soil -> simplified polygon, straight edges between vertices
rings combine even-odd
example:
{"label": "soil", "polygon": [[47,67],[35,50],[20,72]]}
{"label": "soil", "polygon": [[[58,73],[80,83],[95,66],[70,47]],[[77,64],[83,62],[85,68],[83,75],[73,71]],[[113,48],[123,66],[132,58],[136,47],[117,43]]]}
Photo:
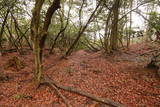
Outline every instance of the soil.
{"label": "soil", "polygon": [[[44,63],[43,61],[44,69],[44,74],[47,74],[51,78],[62,85],[69,86],[88,92],[97,96],[113,100],[127,106],[134,107],[160,107],[160,79],[157,74],[157,69],[153,68],[148,68],[146,67],[155,53],[153,50],[159,48],[158,44],[142,43],[131,46],[130,49],[122,49],[109,55],[105,55],[103,51],[95,52],[88,52],[84,50],[80,50],[74,53],[66,59],[61,59],[61,54],[48,55],[44,55]],[[49,87],[45,86],[41,86],[40,88],[36,89],[32,80],[34,72],[34,58],[32,52],[29,52],[25,55],[20,55],[15,52],[11,53],[7,53],[2,57],[0,57],[0,71],[9,79],[0,81],[0,107],[65,107],[65,105],[61,99],[57,96],[56,92]],[[108,107],[108,106],[94,101],[76,94],[61,90],[60,90],[63,95],[67,98],[70,104],[74,107]],[[14,56],[18,57],[22,61],[25,63],[25,68],[15,71],[13,67],[6,69],[5,70],[4,66],[7,61]]]}

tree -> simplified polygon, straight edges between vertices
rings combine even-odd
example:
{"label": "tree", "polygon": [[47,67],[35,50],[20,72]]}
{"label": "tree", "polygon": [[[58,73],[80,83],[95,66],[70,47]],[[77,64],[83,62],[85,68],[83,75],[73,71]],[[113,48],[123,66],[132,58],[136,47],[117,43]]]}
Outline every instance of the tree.
{"label": "tree", "polygon": [[113,7],[113,19],[112,24],[111,35],[111,39],[110,43],[111,41],[110,45],[110,49],[113,50],[117,50],[118,46],[118,24],[119,14],[120,0],[116,0]]}
{"label": "tree", "polygon": [[[3,20],[0,32],[0,52],[1,54],[3,49],[2,44],[2,37],[4,30],[5,25],[7,21],[7,19],[11,10],[14,6],[17,1],[18,0],[15,0],[11,2],[10,5],[7,6],[7,8],[4,18],[4,20]],[[0,9],[4,8],[4,7],[5,3],[3,2],[1,3],[4,3],[4,5],[1,6],[4,6]]]}
{"label": "tree", "polygon": [[[80,28],[79,33],[78,31],[78,35],[70,47],[65,54],[65,56],[63,57],[70,55],[73,49],[79,40],[86,29],[93,19],[95,14],[97,11],[99,7],[99,5],[100,7],[103,2],[103,0],[100,0],[98,4],[93,12],[89,18],[87,22],[84,26],[85,27]],[[102,10],[102,9],[103,8],[99,9]]]}
{"label": "tree", "polygon": [[46,15],[45,14],[45,19],[42,27],[40,22],[41,18],[41,10],[44,3],[44,0],[36,0],[35,3],[35,7],[34,7],[32,15],[33,15],[31,23],[31,36],[33,44],[33,49],[35,57],[35,81],[39,84],[42,77],[42,73],[43,69],[42,61],[43,49],[45,45],[45,41],[48,34],[48,30],[50,23],[51,25],[51,20],[52,16],[59,7],[60,9],[60,0],[54,0],[53,2],[48,9]]}

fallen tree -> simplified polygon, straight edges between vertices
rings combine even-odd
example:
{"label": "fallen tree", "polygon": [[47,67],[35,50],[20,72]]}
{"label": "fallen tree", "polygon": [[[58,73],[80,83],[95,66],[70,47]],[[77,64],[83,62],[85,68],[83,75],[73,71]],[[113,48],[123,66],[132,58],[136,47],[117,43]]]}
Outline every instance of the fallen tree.
{"label": "fallen tree", "polygon": [[86,97],[95,101],[98,102],[114,107],[128,107],[124,105],[109,99],[102,98],[86,92],[82,91],[72,87],[69,87],[61,85],[50,78],[48,77],[50,76],[44,76],[44,80],[42,81],[40,85],[45,85],[45,84],[56,90],[56,91],[58,94],[62,99],[67,106],[68,107],[72,107],[68,102],[64,96],[57,90],[60,89],[70,92]]}

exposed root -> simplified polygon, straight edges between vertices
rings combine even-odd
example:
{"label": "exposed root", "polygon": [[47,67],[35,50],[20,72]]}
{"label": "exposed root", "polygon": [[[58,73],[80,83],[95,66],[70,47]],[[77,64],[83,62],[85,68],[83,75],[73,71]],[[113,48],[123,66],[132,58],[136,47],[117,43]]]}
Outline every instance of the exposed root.
{"label": "exposed root", "polygon": [[55,90],[60,98],[62,98],[63,102],[68,106],[66,107],[72,107],[68,102],[67,100],[58,89],[55,85],[51,84],[50,84],[53,89],[55,89]]}
{"label": "exposed root", "polygon": [[54,84],[48,82],[44,82],[40,84],[46,84],[50,86],[51,88],[55,90],[57,94],[63,101],[66,105],[68,107],[72,107],[72,105],[70,105],[66,98],[65,98],[59,90]]}
{"label": "exposed root", "polygon": [[[57,91],[58,95],[61,96],[62,95],[57,88],[67,91],[72,92],[78,94],[82,96],[84,96],[98,102],[102,103],[115,107],[128,107],[117,102],[113,101],[109,99],[106,99],[98,97],[89,93],[84,92],[80,90],[70,87],[66,87],[61,85],[57,83],[53,80],[51,79],[47,76],[44,77],[44,82],[41,83],[44,84],[48,84]],[[61,97],[66,104],[67,104],[64,99],[65,98]],[[71,106],[66,105],[69,107]]]}

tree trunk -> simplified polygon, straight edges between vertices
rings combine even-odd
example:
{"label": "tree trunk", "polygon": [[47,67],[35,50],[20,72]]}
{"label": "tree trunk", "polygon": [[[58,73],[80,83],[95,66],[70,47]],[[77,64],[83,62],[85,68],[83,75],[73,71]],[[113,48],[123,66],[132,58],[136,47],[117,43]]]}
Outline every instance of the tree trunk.
{"label": "tree trunk", "polygon": [[106,19],[105,29],[104,42],[105,51],[108,53],[110,52],[109,45],[110,41],[109,43],[109,37],[108,33],[109,27],[109,22],[111,18],[112,14],[112,10],[110,10],[108,14],[107,21]]}
{"label": "tree trunk", "polygon": [[[80,28],[80,30],[77,37],[72,44],[65,54],[65,56],[63,57],[65,57],[71,54],[71,53],[76,45],[83,34],[84,32],[87,28],[90,23],[93,19],[95,15],[95,14],[100,6],[102,4],[103,0],[100,0],[99,3],[91,15],[87,22],[83,28]],[[99,11],[100,11],[103,9],[101,8]]]}
{"label": "tree trunk", "polygon": [[42,70],[42,62],[39,60],[41,60],[40,57],[40,49],[39,45],[40,31],[40,13],[42,6],[44,2],[44,0],[36,0],[35,6],[32,14],[33,14],[32,20],[31,23],[31,36],[33,44],[33,49],[35,60],[35,71],[34,75],[35,73],[34,77],[35,81],[39,84],[41,78]]}
{"label": "tree trunk", "polygon": [[111,41],[110,46],[111,50],[117,50],[118,46],[118,22],[119,14],[120,0],[116,0],[114,5],[113,8],[113,18],[112,25],[111,36],[110,40],[111,38],[110,43]]}
{"label": "tree trunk", "polygon": [[4,21],[3,21],[0,33],[0,51],[1,55],[3,53],[2,50],[3,52],[2,41],[2,37],[4,30],[5,25],[7,21],[7,20],[10,10],[9,6],[6,13],[6,14],[4,18]]}
{"label": "tree trunk", "polygon": [[45,16],[45,20],[44,23],[43,28],[41,28],[40,23],[40,14],[42,7],[43,4],[45,0],[36,0],[35,7],[33,13],[32,13],[33,15],[31,23],[31,35],[33,43],[33,49],[35,57],[35,75],[34,75],[36,83],[38,83],[39,84],[41,79],[43,75],[42,76],[43,67],[42,63],[43,49],[45,45],[45,41],[47,37],[48,33],[48,29],[51,22],[52,15],[53,15],[58,8],[60,8],[60,0],[54,0],[51,6],[49,7]]}
{"label": "tree trunk", "polygon": [[[127,45],[128,48],[130,45],[131,37],[132,31],[131,33],[132,27],[132,12],[130,12],[130,25],[128,38]],[[132,11],[133,4],[133,0],[130,0],[130,11]]]}

